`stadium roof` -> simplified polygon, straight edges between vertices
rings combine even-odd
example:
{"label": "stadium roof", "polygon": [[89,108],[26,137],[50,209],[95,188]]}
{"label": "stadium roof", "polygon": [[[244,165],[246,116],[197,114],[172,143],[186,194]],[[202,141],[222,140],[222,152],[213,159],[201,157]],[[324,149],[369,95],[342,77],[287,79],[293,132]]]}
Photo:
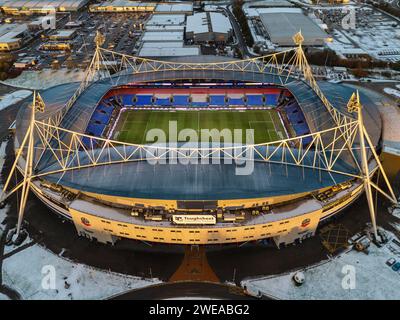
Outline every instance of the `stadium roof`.
{"label": "stadium roof", "polygon": [[300,29],[304,37],[303,45],[314,46],[320,46],[324,44],[324,41],[328,36],[321,28],[308,17],[304,15],[301,9],[295,8],[270,8],[260,15],[263,24],[272,42],[280,46],[295,46],[292,38]]}
{"label": "stadium roof", "polygon": [[[227,199],[265,197],[311,191],[347,180],[348,176],[293,166],[285,166],[255,160],[253,174],[246,176],[235,175],[236,166],[223,164],[209,165],[194,164],[188,165],[153,165],[143,161],[81,169],[49,176],[45,179],[71,187],[91,192],[139,198],[147,198],[195,200]],[[247,72],[236,72],[212,71],[206,72],[202,70],[134,73],[124,75],[116,75],[111,79],[104,79],[91,84],[79,97],[73,106],[66,114],[60,126],[78,132],[84,132],[91,116],[102,97],[113,87],[141,81],[159,81],[174,79],[213,79],[261,82],[282,86],[282,79],[275,74]],[[315,131],[333,127],[331,118],[327,110],[315,93],[301,80],[289,78],[286,86],[293,94],[304,112],[311,130]],[[46,104],[46,114],[38,114],[38,120],[61,108],[74,93],[80,83],[72,83],[51,88],[40,93]],[[365,124],[374,144],[377,145],[380,138],[381,128],[380,116],[373,102],[361,94]],[[347,100],[354,91],[351,87],[323,82],[319,82],[320,87],[336,108],[345,113]],[[17,118],[17,140],[21,141],[29,122],[29,109],[22,105]],[[57,170],[60,165],[54,158],[50,151],[46,151],[41,158],[36,170],[43,173],[53,169]],[[351,173],[357,170],[349,158],[342,155],[336,164],[341,171]],[[86,161],[81,151],[74,160],[82,164]],[[311,151],[306,161],[310,161],[314,158]],[[282,155],[278,151],[274,156],[280,159]],[[113,157],[117,155],[117,149],[114,154],[103,155]],[[264,147],[257,147],[262,155]],[[26,100],[25,106],[31,102]]]}

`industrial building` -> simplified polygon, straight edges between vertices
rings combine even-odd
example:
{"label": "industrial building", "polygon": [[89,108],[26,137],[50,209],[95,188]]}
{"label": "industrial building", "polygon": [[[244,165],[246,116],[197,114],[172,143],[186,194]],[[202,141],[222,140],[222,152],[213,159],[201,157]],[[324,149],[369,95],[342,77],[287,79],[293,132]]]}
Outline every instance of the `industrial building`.
{"label": "industrial building", "polygon": [[289,47],[293,46],[293,42],[292,35],[301,30],[305,40],[303,44],[305,46],[323,46],[325,41],[329,36],[311,19],[305,15],[301,9],[297,8],[269,8],[264,10],[260,17],[263,25],[271,41],[275,44],[282,47]]}
{"label": "industrial building", "polygon": [[155,2],[146,2],[123,0],[115,0],[113,1],[105,1],[99,4],[94,4],[89,7],[90,12],[107,12],[111,13],[116,12],[153,12],[163,14],[171,14],[178,13],[191,14],[193,10],[193,3],[162,3],[158,4]]}
{"label": "industrial building", "polygon": [[66,40],[70,40],[74,38],[76,34],[76,29],[67,29],[63,30],[57,30],[55,34],[49,35],[49,39],[52,40],[59,41]]}
{"label": "industrial building", "polygon": [[174,57],[191,56],[200,55],[200,48],[196,46],[185,46],[183,41],[177,41],[175,42],[144,42],[141,47],[140,52],[139,50],[138,56],[145,57]]}
{"label": "industrial building", "polygon": [[28,24],[5,24],[0,26],[0,51],[7,52],[20,49],[23,45],[26,40],[30,38],[30,34],[28,30]]}
{"label": "industrial building", "polygon": [[54,11],[54,10],[62,12],[73,12],[79,10],[88,4],[89,0],[16,0],[0,0],[0,7],[4,13],[8,14],[17,15],[21,15],[42,14]]}
{"label": "industrial building", "polygon": [[188,46],[184,44],[185,14],[153,14],[144,27],[145,31],[141,38],[141,45],[138,51],[138,56],[145,57],[151,57],[155,58],[166,57],[166,58],[173,57],[191,56],[200,54],[200,48],[196,46]]}
{"label": "industrial building", "polygon": [[229,18],[222,13],[218,12],[200,12],[187,17],[186,28],[186,38],[198,43],[201,42],[213,42],[226,43],[231,39],[232,35],[232,27],[230,23]]}

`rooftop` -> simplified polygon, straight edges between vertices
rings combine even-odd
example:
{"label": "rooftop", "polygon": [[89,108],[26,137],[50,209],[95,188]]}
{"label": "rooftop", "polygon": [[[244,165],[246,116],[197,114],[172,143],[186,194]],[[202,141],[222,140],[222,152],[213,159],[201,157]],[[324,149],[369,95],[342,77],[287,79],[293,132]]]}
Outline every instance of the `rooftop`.
{"label": "rooftop", "polygon": [[161,3],[156,6],[155,12],[158,13],[178,12],[192,12],[193,10],[193,4],[191,3]]}
{"label": "rooftop", "polygon": [[293,46],[294,43],[292,38],[300,29],[304,37],[304,45],[319,46],[324,44],[324,41],[328,36],[319,26],[308,17],[304,15],[301,9],[295,8],[270,8],[265,10],[265,12],[260,15],[262,22],[272,42],[281,46]]}
{"label": "rooftop", "polygon": [[200,12],[187,17],[186,28],[186,32],[192,32],[196,34],[201,33],[213,32],[222,33],[228,33],[232,28],[229,19],[223,14],[219,12]]}
{"label": "rooftop", "polygon": [[147,21],[146,26],[157,25],[184,25],[185,21],[185,15],[183,14],[173,14],[161,15],[155,14]]}
{"label": "rooftop", "polygon": [[18,40],[18,39],[20,35],[28,30],[27,24],[2,24],[4,25],[0,25],[0,43],[3,43],[10,42]]}
{"label": "rooftop", "polygon": [[148,31],[143,33],[142,40],[143,42],[152,41],[183,41],[183,32],[181,31],[173,31],[169,32],[157,31]]}

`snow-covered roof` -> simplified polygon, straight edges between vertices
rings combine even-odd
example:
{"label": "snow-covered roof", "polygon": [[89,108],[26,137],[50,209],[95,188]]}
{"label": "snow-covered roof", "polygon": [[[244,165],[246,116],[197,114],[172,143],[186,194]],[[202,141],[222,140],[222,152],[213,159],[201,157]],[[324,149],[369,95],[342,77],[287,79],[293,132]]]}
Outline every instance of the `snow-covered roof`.
{"label": "snow-covered roof", "polygon": [[192,12],[193,10],[193,4],[191,3],[160,3],[156,6],[155,11],[156,12],[160,13],[177,12]]}
{"label": "snow-covered roof", "polygon": [[74,29],[61,29],[63,30],[59,30],[52,36],[57,37],[63,38],[67,37],[71,37],[75,32],[76,34],[76,30]]}
{"label": "snow-covered roof", "polygon": [[211,12],[209,13],[212,30],[213,32],[222,33],[228,33],[232,28],[231,24],[228,17],[227,17],[223,14],[219,12]]}
{"label": "snow-covered roof", "polygon": [[228,33],[232,28],[229,19],[223,14],[219,12],[200,12],[187,17],[186,26],[186,32],[192,32],[195,34],[211,32],[224,33]]}
{"label": "snow-covered roof", "polygon": [[196,13],[190,16],[187,16],[186,25],[186,32],[200,33],[204,33],[209,32],[207,14],[206,12],[199,12],[201,13]]}
{"label": "snow-covered roof", "polygon": [[185,15],[183,14],[171,14],[165,15],[155,14],[147,21],[146,26],[153,25],[184,25],[185,19]]}
{"label": "snow-covered roof", "polygon": [[51,6],[57,9],[61,8],[68,9],[77,9],[85,5],[89,0],[23,0],[19,1],[11,0],[0,0],[0,7],[6,7],[16,9],[40,9],[45,7],[49,7]]}
{"label": "snow-covered roof", "polygon": [[142,42],[151,41],[183,41],[183,32],[181,31],[173,31],[169,32],[159,31],[161,32],[153,31],[148,31],[143,34],[142,38]]}
{"label": "snow-covered roof", "polygon": [[3,24],[5,25],[0,25],[0,43],[14,42],[14,41],[18,40],[18,36],[20,36],[20,35],[28,30],[27,24]]}

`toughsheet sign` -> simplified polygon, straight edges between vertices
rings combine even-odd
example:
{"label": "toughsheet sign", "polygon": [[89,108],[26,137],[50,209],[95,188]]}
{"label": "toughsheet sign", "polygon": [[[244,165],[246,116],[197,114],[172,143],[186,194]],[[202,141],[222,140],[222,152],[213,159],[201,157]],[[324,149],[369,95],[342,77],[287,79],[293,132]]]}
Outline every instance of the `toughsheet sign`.
{"label": "toughsheet sign", "polygon": [[174,215],[172,216],[172,220],[174,224],[189,225],[212,225],[216,224],[216,217],[212,215],[191,215],[187,214],[189,215]]}

